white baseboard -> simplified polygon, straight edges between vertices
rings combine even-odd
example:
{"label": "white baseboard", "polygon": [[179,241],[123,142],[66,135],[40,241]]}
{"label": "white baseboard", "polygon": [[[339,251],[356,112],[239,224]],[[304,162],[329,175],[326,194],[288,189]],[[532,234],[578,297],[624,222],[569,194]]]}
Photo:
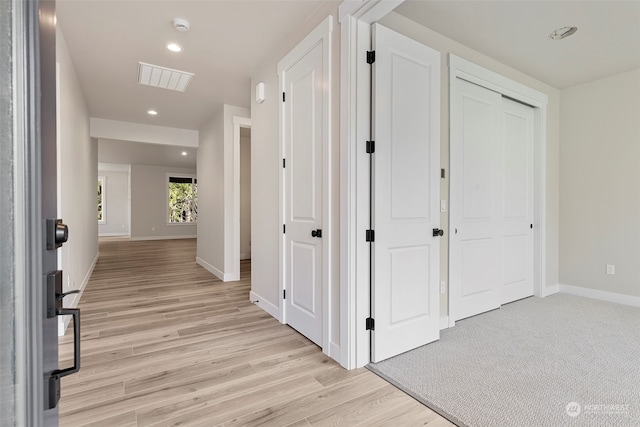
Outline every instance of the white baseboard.
{"label": "white baseboard", "polygon": [[250,301],[265,311],[273,317],[280,321],[279,316],[279,307],[278,307],[261,297],[257,294],[251,290],[250,295]]}
{"label": "white baseboard", "polygon": [[225,280],[225,274],[220,270],[211,264],[198,257],[196,259],[196,263],[200,265],[212,274],[218,278],[223,281],[227,281],[229,280]]}
{"label": "white baseboard", "polygon": [[[99,258],[99,252],[98,252],[86,274],[83,280],[79,289],[81,293],[74,294],[72,300],[70,297],[70,302],[68,303],[65,302],[65,307],[76,308],[78,305],[82,295],[90,279]],[[58,326],[58,336],[64,336],[71,320],[71,316],[60,316]]]}
{"label": "white baseboard", "polygon": [[450,327],[449,322],[449,316],[445,316],[440,318],[440,330],[446,329]]}
{"label": "white baseboard", "polygon": [[99,233],[98,236],[101,237],[124,237],[129,236],[129,233],[119,233],[115,232],[117,233]]}
{"label": "white baseboard", "polygon": [[131,237],[132,242],[133,241],[142,241],[159,240],[163,240],[186,239],[193,239],[197,238],[197,235],[179,235],[177,236],[153,236]]}
{"label": "white baseboard", "polygon": [[599,300],[620,304],[636,307],[640,307],[640,297],[604,291],[570,285],[559,284],[559,292]]}
{"label": "white baseboard", "polygon": [[251,259],[251,252],[249,251],[250,252],[242,253],[240,255],[240,260],[244,260]]}
{"label": "white baseboard", "polygon": [[542,297],[544,297],[559,293],[560,291],[560,286],[558,283],[557,285],[549,286],[544,288]]}

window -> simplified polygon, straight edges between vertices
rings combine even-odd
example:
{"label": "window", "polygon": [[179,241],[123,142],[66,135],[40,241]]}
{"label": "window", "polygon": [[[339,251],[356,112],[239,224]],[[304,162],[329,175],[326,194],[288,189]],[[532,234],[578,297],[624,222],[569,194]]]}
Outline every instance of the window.
{"label": "window", "polygon": [[98,177],[97,186],[97,216],[99,224],[105,224],[106,222],[105,200],[106,182],[106,177]]}
{"label": "window", "polygon": [[192,176],[185,176],[167,175],[168,181],[168,198],[169,218],[168,222],[171,224],[184,223],[197,223],[197,179]]}

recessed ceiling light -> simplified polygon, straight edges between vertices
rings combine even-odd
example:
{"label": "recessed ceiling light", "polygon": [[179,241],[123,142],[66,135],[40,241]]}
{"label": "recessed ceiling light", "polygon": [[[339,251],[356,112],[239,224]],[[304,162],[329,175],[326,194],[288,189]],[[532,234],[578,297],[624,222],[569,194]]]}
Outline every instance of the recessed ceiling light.
{"label": "recessed ceiling light", "polygon": [[154,110],[149,110],[146,112],[150,115],[154,116],[158,114],[158,112]]}
{"label": "recessed ceiling light", "polygon": [[173,52],[180,52],[182,51],[182,47],[179,45],[175,43],[170,43],[166,45],[167,49]]}
{"label": "recessed ceiling light", "polygon": [[572,27],[566,26],[568,27],[563,27],[556,30],[549,34],[549,39],[554,40],[560,40],[565,38],[576,33],[578,28],[574,26]]}
{"label": "recessed ceiling light", "polygon": [[187,156],[187,152],[185,151],[184,150],[181,154],[183,155],[181,156]]}

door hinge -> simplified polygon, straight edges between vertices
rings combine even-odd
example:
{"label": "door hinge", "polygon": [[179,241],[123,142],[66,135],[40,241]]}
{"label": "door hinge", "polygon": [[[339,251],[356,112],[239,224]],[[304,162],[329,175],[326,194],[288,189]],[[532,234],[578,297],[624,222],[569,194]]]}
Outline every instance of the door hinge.
{"label": "door hinge", "polygon": [[370,317],[366,319],[366,330],[375,330],[375,322],[373,318]]}
{"label": "door hinge", "polygon": [[283,224],[283,234],[286,234],[286,224]]}
{"label": "door hinge", "polygon": [[375,152],[375,141],[366,141],[366,152],[367,154],[371,154]]}
{"label": "door hinge", "polygon": [[282,167],[285,168],[286,168],[286,160],[284,157],[282,160]]}
{"label": "door hinge", "polygon": [[283,92],[282,97],[283,102],[287,101],[286,100],[286,96],[285,92]]}
{"label": "door hinge", "polygon": [[367,63],[369,64],[373,64],[375,61],[375,51],[367,51]]}
{"label": "door hinge", "polygon": [[366,230],[366,242],[374,242],[375,240],[375,234],[374,230],[370,229],[368,230]]}
{"label": "door hinge", "polygon": [[283,290],[283,299],[286,299],[286,290]]}

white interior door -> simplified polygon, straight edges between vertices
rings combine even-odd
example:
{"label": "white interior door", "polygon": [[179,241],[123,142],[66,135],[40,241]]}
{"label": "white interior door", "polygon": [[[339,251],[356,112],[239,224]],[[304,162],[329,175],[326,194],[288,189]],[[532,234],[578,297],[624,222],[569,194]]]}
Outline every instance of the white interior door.
{"label": "white interior door", "polygon": [[450,278],[451,316],[457,320],[498,308],[501,304],[533,294],[533,242],[532,235],[533,199],[533,109],[505,98],[501,94],[477,85],[459,79],[452,87],[452,117],[450,153],[451,157],[450,250]]}
{"label": "white interior door", "polygon": [[439,238],[433,236],[433,229],[439,227],[439,192],[440,160],[439,156],[440,62],[440,53],[426,46],[377,24],[373,25],[375,57],[373,67],[374,129],[375,151],[373,155],[373,227],[375,234],[372,250],[372,288],[374,328],[372,336],[372,361],[376,362],[439,339]]}
{"label": "white interior door", "polygon": [[502,96],[498,93],[459,79],[452,94],[459,99],[452,113],[452,123],[461,123],[461,126],[452,126],[450,152],[451,169],[450,180],[451,189],[450,210],[451,219],[450,226],[450,277],[451,315],[457,320],[500,307],[501,266],[499,256],[501,254],[497,208],[502,197],[500,185],[502,162],[496,154],[501,152],[500,141],[500,126]]}
{"label": "white interior door", "polygon": [[322,347],[323,325],[322,279],[323,245],[317,230],[322,230],[323,218],[322,190],[323,174],[323,44],[319,43],[283,72],[284,104],[283,130],[285,163],[284,174],[284,198],[285,232],[284,236],[285,268],[285,319],[288,324]]}
{"label": "white interior door", "polygon": [[534,133],[533,129],[534,115],[533,108],[503,97],[502,102],[502,118],[501,122],[503,142],[502,146],[504,163],[502,180],[503,198],[501,217],[502,261],[502,276],[501,303],[507,303],[533,295],[533,201]]}

